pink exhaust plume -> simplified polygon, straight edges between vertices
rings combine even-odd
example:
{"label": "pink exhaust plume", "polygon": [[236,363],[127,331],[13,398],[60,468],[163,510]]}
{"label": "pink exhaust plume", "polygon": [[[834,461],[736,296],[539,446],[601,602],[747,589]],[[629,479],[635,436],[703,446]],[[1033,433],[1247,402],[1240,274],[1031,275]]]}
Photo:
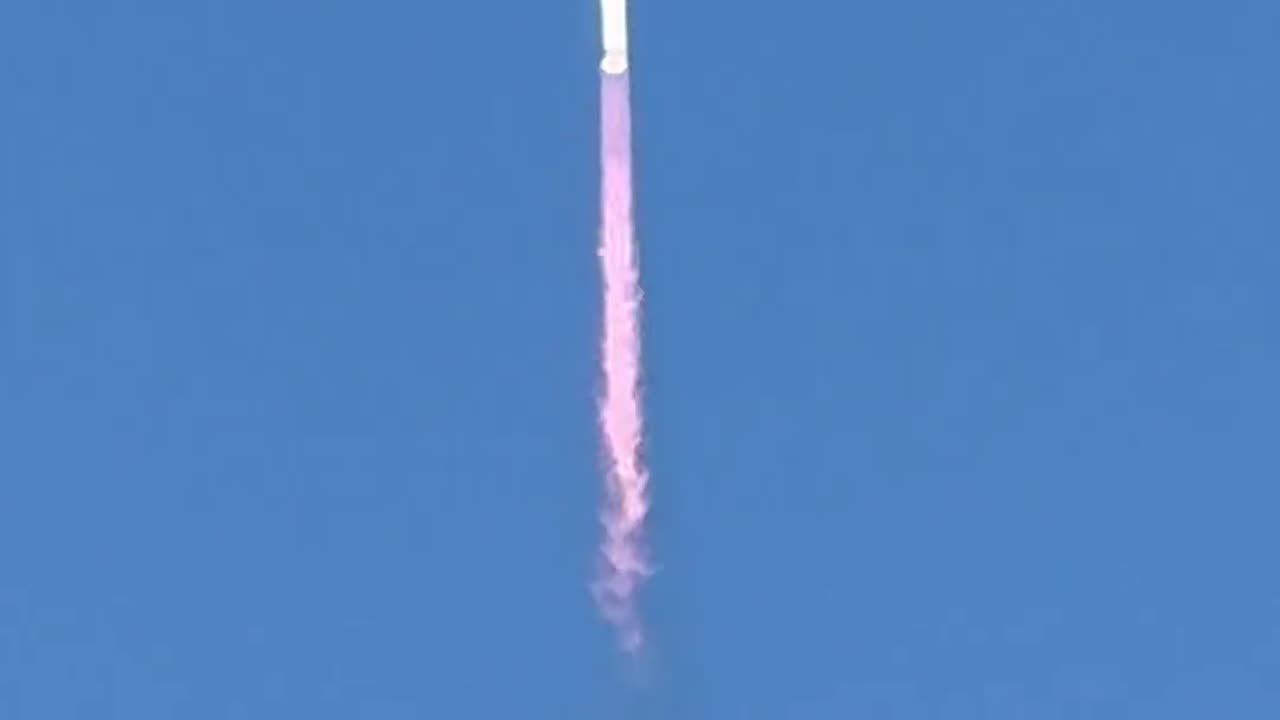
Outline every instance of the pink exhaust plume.
{"label": "pink exhaust plume", "polygon": [[643,644],[643,634],[636,608],[635,595],[641,581],[651,573],[643,551],[641,539],[643,521],[647,510],[646,488],[648,476],[640,455],[643,431],[640,385],[640,288],[632,215],[631,127],[628,73],[601,73],[602,123],[602,222],[599,255],[601,263],[604,296],[602,354],[604,387],[600,405],[600,420],[608,466],[606,474],[606,504],[602,516],[605,533],[602,545],[601,575],[593,588],[603,614],[617,629],[624,650],[635,654]]}

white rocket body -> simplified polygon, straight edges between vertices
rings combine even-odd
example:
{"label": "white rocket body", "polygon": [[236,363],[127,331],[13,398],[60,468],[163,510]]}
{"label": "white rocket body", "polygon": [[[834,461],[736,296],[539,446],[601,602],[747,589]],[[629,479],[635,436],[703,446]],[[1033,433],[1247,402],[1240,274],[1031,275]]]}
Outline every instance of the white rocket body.
{"label": "white rocket body", "polygon": [[614,75],[621,74],[627,71],[629,65],[628,52],[628,40],[626,0],[601,0],[602,39],[604,55],[600,67],[604,73]]}

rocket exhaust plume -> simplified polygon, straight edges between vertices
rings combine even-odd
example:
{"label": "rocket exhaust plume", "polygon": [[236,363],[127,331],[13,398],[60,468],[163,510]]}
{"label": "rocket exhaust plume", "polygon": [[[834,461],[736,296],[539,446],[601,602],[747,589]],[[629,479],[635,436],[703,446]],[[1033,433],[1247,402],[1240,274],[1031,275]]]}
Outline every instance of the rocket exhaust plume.
{"label": "rocket exhaust plume", "polygon": [[644,640],[634,598],[640,582],[651,573],[642,546],[643,523],[647,508],[646,487],[649,475],[642,462],[643,419],[640,392],[640,287],[632,214],[631,123],[625,0],[601,0],[604,57],[601,62],[601,151],[602,155],[601,220],[599,253],[603,284],[603,328],[602,349],[603,395],[600,399],[599,418],[607,464],[600,575],[594,585],[595,596],[605,618],[615,626],[625,651],[638,653]]}

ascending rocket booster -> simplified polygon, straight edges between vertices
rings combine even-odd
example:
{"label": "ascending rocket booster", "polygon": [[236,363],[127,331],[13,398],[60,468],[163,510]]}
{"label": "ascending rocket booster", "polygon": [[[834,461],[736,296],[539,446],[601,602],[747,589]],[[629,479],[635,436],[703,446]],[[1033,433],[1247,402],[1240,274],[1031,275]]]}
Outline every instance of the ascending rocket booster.
{"label": "ascending rocket booster", "polygon": [[602,39],[604,55],[600,65],[602,71],[607,74],[616,75],[626,72],[628,68],[628,38],[626,8],[626,0],[601,0]]}

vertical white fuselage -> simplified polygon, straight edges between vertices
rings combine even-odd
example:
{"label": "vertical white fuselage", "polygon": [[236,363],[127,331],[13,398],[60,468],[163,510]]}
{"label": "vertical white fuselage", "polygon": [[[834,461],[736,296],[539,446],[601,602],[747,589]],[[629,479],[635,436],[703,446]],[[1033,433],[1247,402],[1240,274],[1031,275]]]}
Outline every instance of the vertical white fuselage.
{"label": "vertical white fuselage", "polygon": [[601,71],[610,74],[620,74],[627,71],[629,63],[628,58],[628,41],[626,0],[601,0],[602,39],[604,54],[601,64]]}

